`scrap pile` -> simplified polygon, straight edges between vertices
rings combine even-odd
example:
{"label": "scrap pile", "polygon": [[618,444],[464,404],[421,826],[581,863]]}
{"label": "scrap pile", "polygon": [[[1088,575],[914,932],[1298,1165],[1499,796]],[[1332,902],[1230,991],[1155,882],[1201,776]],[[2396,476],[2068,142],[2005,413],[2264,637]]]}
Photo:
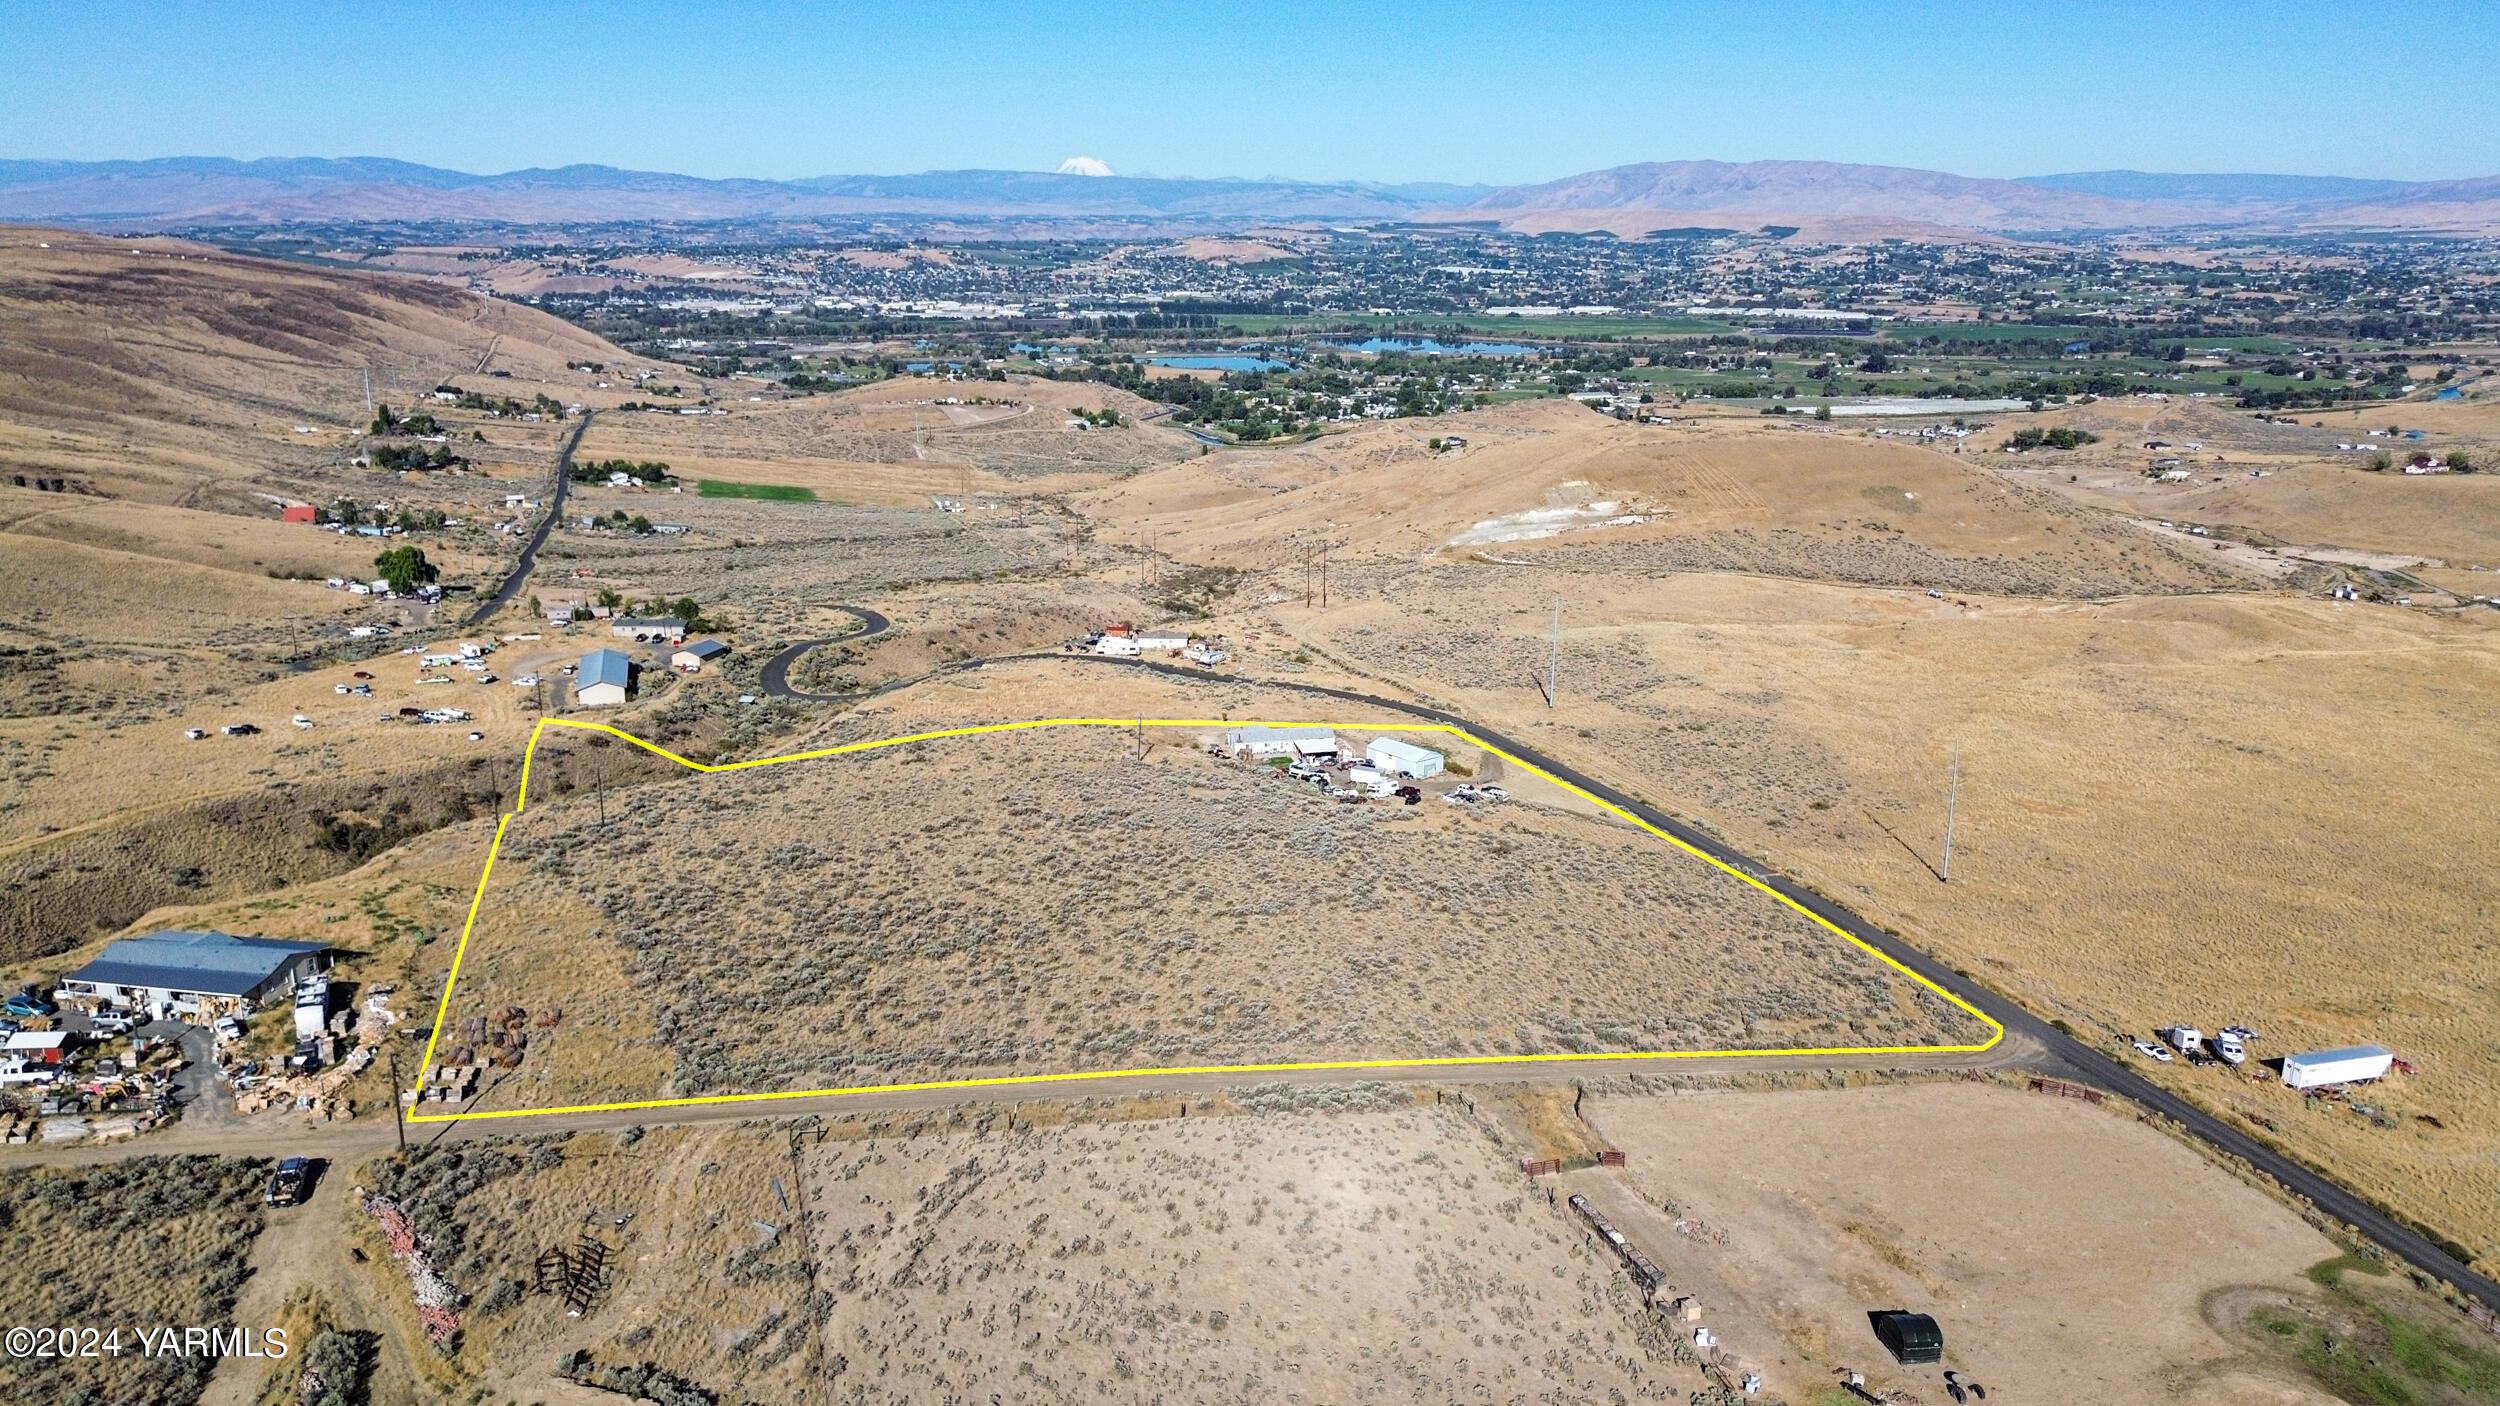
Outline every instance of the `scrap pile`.
{"label": "scrap pile", "polygon": [[379,1194],[365,1194],[360,1204],[375,1218],[395,1259],[399,1261],[410,1280],[421,1320],[431,1341],[440,1343],[459,1330],[460,1321],[456,1311],[461,1302],[461,1295],[431,1267],[427,1257],[428,1244],[397,1204]]}
{"label": "scrap pile", "polygon": [[[248,1114],[274,1107],[291,1107],[314,1113],[321,1121],[345,1121],[353,1116],[352,1100],[345,1096],[346,1086],[375,1061],[387,1022],[354,1022],[349,1012],[342,1012],[332,1020],[332,1033],[323,1035],[316,1044],[324,1066],[316,1072],[296,1074],[272,1072],[256,1078],[240,1078],[235,1081],[237,1111]],[[342,1057],[331,1063],[350,1023],[357,1025],[357,1043]]]}

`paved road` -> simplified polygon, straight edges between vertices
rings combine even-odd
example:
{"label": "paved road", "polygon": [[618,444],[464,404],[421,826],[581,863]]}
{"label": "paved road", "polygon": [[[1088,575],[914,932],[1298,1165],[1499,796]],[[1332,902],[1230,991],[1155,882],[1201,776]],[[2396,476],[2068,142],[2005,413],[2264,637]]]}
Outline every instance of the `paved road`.
{"label": "paved road", "polygon": [[760,685],[767,695],[805,701],[832,702],[845,701],[859,695],[813,694],[796,691],[787,682],[788,670],[810,649],[839,640],[852,641],[874,637],[890,628],[890,621],[878,612],[854,606],[840,605],[832,607],[854,617],[863,628],[843,635],[802,641],[785,649],[766,662],[761,672]]}
{"label": "paved road", "polygon": [[466,627],[475,627],[511,601],[522,589],[534,567],[535,558],[552,528],[560,519],[568,489],[571,460],[596,412],[587,410],[559,450],[554,469],[554,484],[540,522],[521,552],[514,568],[494,596],[482,603],[466,622]]}

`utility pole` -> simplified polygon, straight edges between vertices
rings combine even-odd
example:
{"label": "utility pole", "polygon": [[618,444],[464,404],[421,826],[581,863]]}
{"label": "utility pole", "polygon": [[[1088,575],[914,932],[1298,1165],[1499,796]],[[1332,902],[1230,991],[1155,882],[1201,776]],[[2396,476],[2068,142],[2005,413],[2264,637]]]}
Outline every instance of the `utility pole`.
{"label": "utility pole", "polygon": [[1559,662],[1559,646],[1562,603],[1558,600],[1555,604],[1549,655],[1549,670],[1546,690],[1549,710],[1555,707],[1558,699]]}
{"label": "utility pole", "polygon": [[1957,744],[1954,750],[1951,765],[1947,804],[1947,820],[1945,828],[1939,877],[1941,882],[1949,882],[1952,859],[1954,825],[1958,799],[1958,781],[1959,765]]}
{"label": "utility pole", "polygon": [[1328,605],[1328,579],[1327,579],[1329,544],[1323,544],[1320,550],[1319,577],[1320,598],[1319,605],[1324,610]]}
{"label": "utility pole", "polygon": [[404,1109],[401,1098],[402,1086],[398,1050],[394,1046],[389,1054],[392,1079],[392,1093],[391,1097],[399,1150],[404,1153],[406,1149],[404,1121]]}

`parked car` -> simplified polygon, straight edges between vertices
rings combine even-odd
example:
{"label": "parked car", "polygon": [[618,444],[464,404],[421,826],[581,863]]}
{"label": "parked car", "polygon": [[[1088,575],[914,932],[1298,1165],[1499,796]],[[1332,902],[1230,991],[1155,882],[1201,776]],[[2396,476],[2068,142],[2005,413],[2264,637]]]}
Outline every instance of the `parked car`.
{"label": "parked car", "polygon": [[315,1171],[313,1159],[302,1157],[292,1157],[282,1160],[272,1174],[264,1199],[268,1207],[282,1207],[300,1204],[309,1194]]}
{"label": "parked car", "polygon": [[2140,1053],[2158,1062],[2167,1063],[2174,1061],[2170,1051],[2150,1041],[2139,1039],[2132,1042],[2135,1049]]}
{"label": "parked car", "polygon": [[242,1037],[243,1031],[240,1022],[233,1016],[218,1017],[211,1027],[216,1039],[220,1042],[228,1042],[238,1040]]}
{"label": "parked car", "polygon": [[0,1001],[0,1011],[10,1016],[22,1018],[49,1017],[57,1013],[59,1007],[30,990],[14,993]]}
{"label": "parked car", "polygon": [[91,1033],[100,1036],[118,1036],[128,1033],[134,1026],[133,1020],[128,1016],[107,1013],[94,1016],[88,1022]]}

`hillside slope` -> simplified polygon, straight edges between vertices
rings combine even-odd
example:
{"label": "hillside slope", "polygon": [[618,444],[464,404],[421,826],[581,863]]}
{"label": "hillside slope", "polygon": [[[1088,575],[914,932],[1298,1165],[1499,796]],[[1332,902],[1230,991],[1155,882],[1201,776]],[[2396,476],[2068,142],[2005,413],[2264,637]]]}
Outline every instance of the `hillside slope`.
{"label": "hillside slope", "polygon": [[[1227,452],[1153,472],[1079,499],[1079,507],[1128,541],[1146,533],[1162,551],[1182,560],[1257,569],[1287,566],[1324,544],[1340,558],[1526,560],[1577,571],[1655,575],[1686,571],[1733,571],[1864,584],[2080,597],[2224,588],[2242,583],[2229,574],[2160,545],[2113,516],[1987,473],[1949,453],[1869,438],[1864,432],[1795,423],[1766,427],[1753,417],[1704,418],[1670,426],[1626,425],[1562,401],[1525,402],[1448,421],[1379,424],[1292,448]],[[1435,453],[1431,439],[1457,431],[1469,442],[1462,451]]]}

